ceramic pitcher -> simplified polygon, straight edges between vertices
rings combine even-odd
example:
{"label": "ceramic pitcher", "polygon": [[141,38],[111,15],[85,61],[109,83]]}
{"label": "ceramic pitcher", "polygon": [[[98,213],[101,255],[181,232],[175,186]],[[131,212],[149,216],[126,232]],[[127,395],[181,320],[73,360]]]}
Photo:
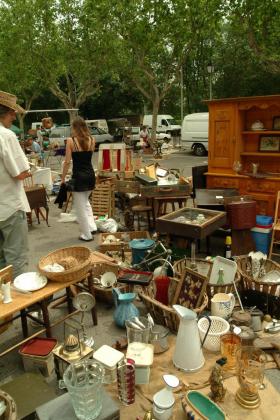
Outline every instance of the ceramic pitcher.
{"label": "ceramic pitcher", "polygon": [[216,293],[211,300],[211,315],[221,317],[225,319],[227,319],[231,314],[235,305],[235,298],[233,294],[231,293]]}
{"label": "ceramic pitcher", "polygon": [[117,288],[113,288],[112,290],[116,309],[113,316],[114,316],[115,323],[119,326],[123,328],[125,327],[125,321],[139,316],[139,312],[135,305],[132,303],[136,296],[136,294],[134,293],[121,293],[119,289]]}

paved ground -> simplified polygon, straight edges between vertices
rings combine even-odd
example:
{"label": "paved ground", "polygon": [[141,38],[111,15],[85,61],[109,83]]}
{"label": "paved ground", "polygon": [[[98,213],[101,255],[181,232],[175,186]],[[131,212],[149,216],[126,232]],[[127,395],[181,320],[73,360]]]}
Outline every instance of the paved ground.
{"label": "paved ground", "polygon": [[[39,225],[34,221],[33,225],[29,230],[29,271],[36,270],[36,266],[39,258],[52,250],[73,245],[80,245],[81,243],[78,239],[79,232],[77,223],[58,223],[60,210],[51,201],[50,206],[50,228],[43,222]],[[94,336],[97,346],[105,343],[109,345],[126,332],[115,326],[112,317],[113,309],[105,306],[107,305],[98,304],[98,326],[94,327],[91,326],[91,318],[87,315],[86,320],[88,333]],[[207,157],[199,158],[177,149],[160,161],[163,167],[182,169],[185,176],[191,176],[191,167],[207,163]],[[17,351],[14,351],[0,360],[0,384],[9,381],[23,372],[23,368],[20,356],[18,355]],[[0,336],[0,352],[20,339],[21,335],[20,322],[14,322],[13,326],[7,331]],[[279,372],[275,370],[268,374],[270,378],[280,389]],[[67,310],[64,307],[51,311],[51,318],[55,319]],[[61,325],[54,328],[54,334],[59,340],[63,340],[63,329]],[[90,248],[95,249],[96,245],[96,240],[88,244]],[[95,153],[94,160],[95,167],[97,160],[97,153]],[[213,241],[212,248],[215,255],[215,241]],[[153,160],[145,155],[147,163]],[[36,331],[35,327],[30,326],[31,331]]]}

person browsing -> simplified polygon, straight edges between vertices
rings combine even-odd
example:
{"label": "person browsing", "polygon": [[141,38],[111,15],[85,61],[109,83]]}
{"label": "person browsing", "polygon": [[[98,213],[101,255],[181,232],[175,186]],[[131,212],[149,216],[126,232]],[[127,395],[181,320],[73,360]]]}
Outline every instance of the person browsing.
{"label": "person browsing", "polygon": [[95,176],[91,160],[95,146],[95,140],[91,135],[84,119],[79,116],[72,121],[72,132],[73,136],[67,139],[66,146],[66,152],[61,181],[63,184],[72,158],[73,168],[71,183],[73,192],[73,206],[75,210],[78,223],[79,223],[80,233],[79,239],[83,241],[89,241],[93,240],[92,234],[97,230],[91,206],[89,202],[89,196],[95,186]]}
{"label": "person browsing", "polygon": [[30,212],[29,204],[24,190],[23,181],[25,178],[30,176],[28,161],[22,149],[16,136],[10,129],[13,122],[16,118],[16,112],[23,113],[26,111],[16,103],[17,97],[6,92],[0,91],[0,269],[12,264],[14,272],[14,277],[26,271],[28,263],[28,242],[27,244],[28,229],[26,217],[26,212]]}

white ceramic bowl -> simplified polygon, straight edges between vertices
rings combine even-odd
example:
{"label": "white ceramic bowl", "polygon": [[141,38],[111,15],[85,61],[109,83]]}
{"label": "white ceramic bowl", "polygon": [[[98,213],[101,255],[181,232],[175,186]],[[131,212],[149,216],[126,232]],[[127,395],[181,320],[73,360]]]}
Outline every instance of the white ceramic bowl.
{"label": "white ceramic bowl", "polygon": [[111,287],[117,282],[117,278],[115,274],[116,273],[110,272],[105,272],[101,277],[100,281],[102,286],[105,287]]}

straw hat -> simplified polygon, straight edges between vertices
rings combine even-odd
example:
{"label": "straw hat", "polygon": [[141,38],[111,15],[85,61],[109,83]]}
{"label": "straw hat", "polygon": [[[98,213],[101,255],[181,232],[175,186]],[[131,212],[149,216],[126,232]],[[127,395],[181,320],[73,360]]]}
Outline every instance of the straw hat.
{"label": "straw hat", "polygon": [[2,91],[0,91],[0,105],[3,105],[19,113],[24,113],[26,112],[21,106],[16,103],[17,99],[17,97],[16,96],[6,92]]}

